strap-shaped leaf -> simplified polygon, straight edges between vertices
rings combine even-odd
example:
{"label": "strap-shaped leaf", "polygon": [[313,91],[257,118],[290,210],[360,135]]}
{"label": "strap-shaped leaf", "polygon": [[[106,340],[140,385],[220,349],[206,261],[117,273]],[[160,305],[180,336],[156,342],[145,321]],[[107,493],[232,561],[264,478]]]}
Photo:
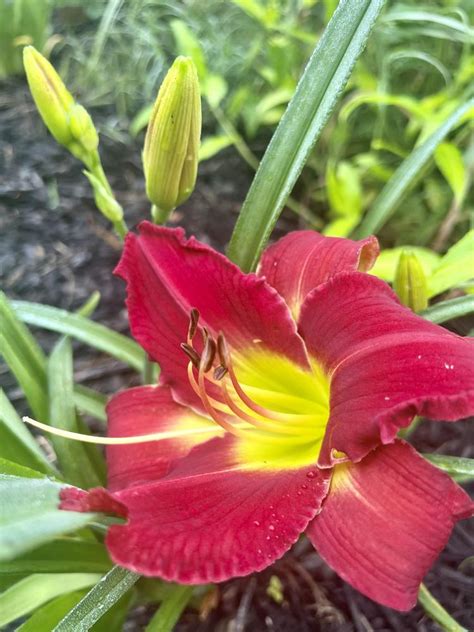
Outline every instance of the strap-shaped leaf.
{"label": "strap-shaped leaf", "polygon": [[424,457],[436,466],[449,474],[458,481],[466,481],[474,479],[474,459],[435,454],[423,454]]}
{"label": "strap-shaped leaf", "polygon": [[343,90],[383,5],[383,0],[342,0],[334,14],[307,65],[295,92],[262,160],[244,203],[229,246],[228,256],[245,271],[254,269],[264,246],[309,155]]}
{"label": "strap-shaped leaf", "polygon": [[8,475],[0,475],[0,506],[2,510],[0,514],[0,560],[9,560],[50,540],[54,537],[70,532],[85,526],[92,521],[98,518],[97,514],[89,513],[78,513],[70,511],[63,511],[59,509],[59,493],[63,485],[46,478],[26,478]]}
{"label": "strap-shaped leaf", "polygon": [[474,106],[474,99],[471,99],[458,108],[418,147],[402,162],[378,196],[367,214],[354,234],[355,238],[359,239],[379,231],[395,211],[417,179],[422,174],[425,167],[437,147],[452,129],[458,125]]}
{"label": "strap-shaped leaf", "polygon": [[90,388],[76,384],[74,387],[74,402],[76,406],[80,411],[92,416],[101,421],[105,422],[107,418],[106,416],[105,407],[107,400],[106,396]]}
{"label": "strap-shaped leaf", "polygon": [[193,586],[179,585],[175,584],[166,586],[166,593],[157,611],[146,628],[145,632],[172,632],[182,612],[191,598],[193,590]]}
{"label": "strap-shaped leaf", "polygon": [[467,315],[474,312],[474,295],[467,295],[439,303],[438,303],[420,313],[421,316],[432,322],[439,324],[455,318]]}
{"label": "strap-shaped leaf", "polygon": [[12,301],[11,304],[20,320],[25,323],[67,335],[104,352],[128,364],[139,371],[143,369],[145,358],[145,352],[131,339],[112,330],[105,326],[90,320],[78,314],[74,314],[54,307],[21,301]]}
{"label": "strap-shaped leaf", "polygon": [[89,592],[62,620],[55,628],[53,632],[86,632],[132,587],[139,578],[139,575],[116,566],[103,577]]}

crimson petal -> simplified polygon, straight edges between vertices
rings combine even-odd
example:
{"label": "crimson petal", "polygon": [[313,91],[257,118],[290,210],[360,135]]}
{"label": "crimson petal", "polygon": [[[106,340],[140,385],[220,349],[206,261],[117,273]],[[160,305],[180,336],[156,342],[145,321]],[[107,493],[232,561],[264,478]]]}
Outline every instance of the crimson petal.
{"label": "crimson petal", "polygon": [[139,227],[139,237],[129,233],[122,258],[115,272],[127,282],[129,318],[132,334],[162,369],[162,382],[168,383],[183,402],[199,407],[200,403],[189,385],[186,373],[188,359],[179,347],[186,339],[191,308],[197,308],[201,315],[200,324],[205,325],[215,336],[222,330],[232,349],[241,350],[256,345],[287,357],[303,367],[309,368],[304,345],[297,333],[295,324],[284,301],[265,280],[253,274],[244,274],[224,256],[192,238],[186,240],[182,229],[170,229],[143,222]]}
{"label": "crimson petal", "polygon": [[327,491],[330,473],[305,467],[293,470],[249,470],[237,463],[233,456],[235,439],[230,436],[215,439],[193,449],[168,476],[155,483],[125,490],[113,494],[113,499],[128,509],[128,524],[110,527],[106,542],[112,558],[117,564],[148,576],[158,576],[168,580],[191,584],[220,581],[263,569],[286,552],[315,516]]}
{"label": "crimson petal", "polygon": [[379,253],[378,241],[374,236],[358,241],[342,238],[326,237],[314,231],[307,230],[290,233],[266,249],[262,257],[259,271],[287,302],[293,314],[297,318],[305,298],[310,291],[340,272],[357,270],[365,272],[373,266]]}
{"label": "crimson petal", "polygon": [[474,505],[465,492],[448,476],[419,456],[413,448],[404,442],[398,441],[394,445],[380,447],[358,464],[336,466],[330,491],[319,514],[308,528],[307,534],[323,559],[344,579],[365,595],[382,604],[400,610],[409,610],[416,604],[419,587],[424,576],[446,544],[456,521],[474,514]]}
{"label": "crimson petal", "polygon": [[463,338],[425,320],[401,305],[388,285],[374,277],[356,272],[340,275],[315,290],[308,297],[301,312],[300,329],[310,352],[323,364],[330,377],[330,417],[319,460],[321,467],[334,464],[333,449],[346,453],[352,461],[358,461],[379,444],[392,442],[400,427],[406,427],[417,414],[436,420],[453,421],[474,413],[474,348],[472,340]]}
{"label": "crimson petal", "polygon": [[187,455],[196,444],[209,440],[222,433],[222,429],[218,425],[175,402],[168,386],[144,386],[126,390],[113,397],[107,406],[108,422],[108,436],[123,437],[173,431],[182,431],[203,428],[205,432],[201,434],[190,434],[177,438],[134,444],[107,447],[108,481],[108,488],[113,491],[154,481],[161,478],[168,473],[172,461]]}

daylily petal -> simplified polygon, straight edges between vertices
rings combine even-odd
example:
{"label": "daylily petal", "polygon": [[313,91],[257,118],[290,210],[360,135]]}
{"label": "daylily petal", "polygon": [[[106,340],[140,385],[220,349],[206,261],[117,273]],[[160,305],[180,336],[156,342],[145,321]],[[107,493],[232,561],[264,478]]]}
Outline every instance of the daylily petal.
{"label": "daylily petal", "polygon": [[417,414],[436,420],[453,421],[474,413],[474,348],[472,340],[462,338],[417,316],[399,303],[395,295],[385,283],[374,277],[355,272],[339,275],[310,294],[303,307],[299,326],[310,353],[322,363],[328,373],[330,381],[330,416],[320,456],[320,465],[327,466],[333,464],[332,450],[343,452],[353,461],[358,461],[379,444],[392,442],[400,427],[406,427]]}
{"label": "daylily petal", "polygon": [[286,301],[297,320],[301,307],[308,293],[316,287],[340,272],[357,270],[365,272],[373,266],[379,253],[378,241],[374,236],[358,241],[324,236],[314,231],[293,231],[265,250],[259,268],[259,274],[266,277],[267,281],[273,286]]}
{"label": "daylily petal", "polygon": [[148,576],[156,576],[183,583],[201,583],[223,580],[261,570],[283,555],[296,540],[316,514],[327,491],[330,474],[307,467],[298,469],[274,471],[250,470],[237,463],[232,453],[235,445],[234,437],[226,436],[197,447],[166,477],[154,483],[124,490],[112,495],[115,500],[128,509],[128,524],[121,526],[112,526],[108,533],[106,543],[112,558],[117,564]]}
{"label": "daylily petal", "polygon": [[[128,282],[128,298],[127,302],[132,333],[153,359],[160,363],[162,370],[162,381],[169,384],[182,401],[199,406],[200,402],[190,387],[186,375],[188,359],[179,347],[186,339],[191,308],[197,308],[201,314],[200,325],[206,326],[215,336],[222,330],[232,350],[240,351],[255,346],[287,357],[303,367],[309,368],[304,345],[297,333],[295,324],[284,301],[263,279],[253,274],[244,274],[224,256],[192,238],[186,240],[182,229],[170,229],[143,222],[139,228],[139,237],[129,233],[122,258],[115,272]],[[196,335],[197,347],[201,344]]]}
{"label": "daylily petal", "polygon": [[223,431],[218,425],[175,402],[168,386],[144,386],[126,390],[113,397],[107,406],[108,422],[108,436],[123,437],[173,431],[190,431],[202,429],[203,434],[183,434],[182,437],[136,444],[107,447],[108,481],[108,488],[113,491],[154,481],[166,475],[173,461],[188,454],[194,446],[220,435]]}
{"label": "daylily petal", "polygon": [[308,528],[307,534],[323,559],[344,579],[365,595],[384,605],[400,610],[408,610],[416,604],[420,582],[447,542],[455,522],[474,514],[474,505],[465,492],[445,474],[426,461],[408,444],[398,441],[394,445],[380,447],[359,463],[336,466],[329,493],[319,514]]}

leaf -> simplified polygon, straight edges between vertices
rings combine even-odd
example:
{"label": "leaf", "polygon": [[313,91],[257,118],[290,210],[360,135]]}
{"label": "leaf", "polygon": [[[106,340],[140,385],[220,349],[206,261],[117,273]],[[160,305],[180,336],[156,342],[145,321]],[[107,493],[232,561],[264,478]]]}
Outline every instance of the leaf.
{"label": "leaf", "polygon": [[193,587],[184,585],[170,585],[166,596],[163,600],[157,611],[146,628],[144,632],[172,632],[182,612],[191,598],[193,591]]}
{"label": "leaf", "polygon": [[422,312],[419,315],[434,323],[440,324],[459,317],[474,313],[474,295],[467,295],[461,297],[435,304]]}
{"label": "leaf", "polygon": [[211,158],[217,154],[223,149],[233,144],[233,140],[229,136],[225,135],[212,135],[204,138],[201,143],[199,151],[199,162],[207,160]]}
{"label": "leaf", "polygon": [[471,99],[453,112],[427,139],[423,144],[419,146],[402,162],[376,199],[360,225],[355,232],[354,237],[359,239],[379,231],[395,211],[422,172],[438,145],[454,127],[460,124],[463,119],[474,107],[474,99]]}
{"label": "leaf", "polygon": [[35,574],[25,578],[12,586],[0,595],[0,626],[3,626],[27,614],[55,597],[92,585],[100,579],[100,575],[89,573],[64,573],[62,574]]}
{"label": "leaf", "polygon": [[191,57],[196,67],[199,79],[202,83],[207,78],[208,72],[204,52],[198,39],[184,21],[176,19],[170,22],[170,26],[176,43],[176,50],[182,55],[189,57]]}
{"label": "leaf", "polygon": [[57,474],[55,469],[48,460],[46,456],[42,451],[32,435],[25,426],[5,394],[0,388],[0,457],[1,457],[22,465],[30,466],[34,469],[47,474]]}
{"label": "leaf", "polygon": [[364,92],[357,93],[349,99],[341,109],[339,116],[341,122],[346,122],[354,111],[363,105],[395,106],[410,115],[423,120],[428,117],[428,112],[420,105],[416,99],[402,95],[397,95],[375,92]]}
{"label": "leaf", "polygon": [[[84,431],[78,425],[73,397],[73,366],[71,341],[67,338],[63,338],[55,345],[48,362],[49,405],[49,422],[53,427],[75,432]],[[52,435],[51,439],[63,473],[69,482],[79,487],[87,488],[100,485],[104,482],[96,471],[84,444],[57,436]],[[97,446],[92,447],[98,454]]]}
{"label": "leaf", "polygon": [[216,74],[212,74],[207,76],[201,87],[203,95],[204,95],[212,108],[217,108],[225,97],[228,91],[228,87],[226,81],[222,76]]}
{"label": "leaf", "polygon": [[4,474],[16,476],[26,478],[44,478],[44,473],[35,470],[30,468],[0,457],[0,474]]}
{"label": "leaf", "polygon": [[89,592],[62,620],[55,628],[53,632],[85,632],[91,628],[94,623],[100,619],[136,582],[140,576],[125,569],[115,566],[112,570],[107,573]]}
{"label": "leaf", "polygon": [[105,406],[108,398],[103,394],[81,385],[74,385],[74,403],[79,410],[100,420],[104,422],[108,419],[107,418],[105,410]]}
{"label": "leaf", "polygon": [[452,143],[444,142],[437,147],[435,153],[435,161],[437,166],[447,181],[452,190],[454,195],[457,200],[461,200],[464,194],[464,190],[467,183],[467,175],[466,170],[461,153],[457,146]]}
{"label": "leaf", "polygon": [[15,632],[50,632],[54,627],[64,616],[68,611],[76,605],[84,595],[84,591],[76,591],[57,597],[36,610],[28,620],[17,628]]}
{"label": "leaf", "polygon": [[405,246],[382,250],[373,267],[370,271],[370,273],[390,283],[394,280],[396,270],[401,253],[406,250],[414,253],[421,265],[426,277],[429,278],[441,259],[440,255],[426,248],[409,245]]}
{"label": "leaf", "polygon": [[383,4],[382,0],[356,0],[352,2],[342,2],[334,14],[306,67],[304,73],[263,158],[240,213],[229,247],[229,257],[246,272],[255,268],[262,250],[305,163],[309,156],[346,84],[355,63],[364,48],[366,41]]}
{"label": "leaf", "polygon": [[0,335],[0,352],[4,357],[7,364],[20,385],[34,415],[41,418],[45,418],[48,409],[47,394],[47,382],[45,368],[45,356],[27,328],[18,318],[11,304],[7,299],[3,292],[0,292],[0,321],[2,325]]}
{"label": "leaf", "polygon": [[2,562],[0,569],[0,575],[22,573],[28,574],[35,573],[71,573],[86,572],[103,573],[108,571],[112,565],[104,545],[96,542],[70,538],[58,538],[20,556],[11,561]]}
{"label": "leaf", "polygon": [[131,366],[138,371],[142,370],[145,359],[145,352],[132,340],[100,324],[78,315],[54,307],[23,301],[12,301],[12,306],[19,319],[25,323],[67,335],[108,354]]}
{"label": "leaf", "polygon": [[423,454],[424,458],[445,472],[449,474],[458,480],[470,480],[474,478],[474,459],[462,457],[457,457],[435,454]]}
{"label": "leaf", "polygon": [[442,628],[448,632],[468,632],[465,628],[458,624],[451,616],[441,605],[427,589],[425,585],[421,583],[418,600],[425,612],[430,618],[438,623]]}
{"label": "leaf", "polygon": [[138,136],[141,131],[146,128],[150,119],[153,108],[153,104],[142,107],[138,112],[133,118],[130,124],[129,129],[130,134],[134,137]]}
{"label": "leaf", "polygon": [[429,297],[434,296],[448,289],[459,286],[466,281],[474,278],[474,228],[449,249],[447,253],[444,255],[428,281]]}
{"label": "leaf", "polygon": [[25,478],[1,474],[0,479],[0,504],[2,511],[0,518],[0,560],[10,560],[23,553],[36,547],[61,534],[68,533],[85,526],[92,521],[98,518],[98,514],[88,513],[80,513],[59,510],[59,493],[63,485],[48,479]]}
{"label": "leaf", "polygon": [[336,165],[329,163],[327,168],[326,179],[327,194],[332,214],[338,218],[325,227],[323,233],[329,236],[344,237],[349,234],[353,227],[358,223],[360,215],[362,211],[362,194],[359,171],[348,162],[343,161]]}

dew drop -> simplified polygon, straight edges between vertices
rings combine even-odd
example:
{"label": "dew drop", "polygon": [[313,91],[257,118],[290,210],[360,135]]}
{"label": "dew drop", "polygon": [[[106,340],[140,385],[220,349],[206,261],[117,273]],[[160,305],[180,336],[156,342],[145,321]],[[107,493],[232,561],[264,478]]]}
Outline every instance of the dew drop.
{"label": "dew drop", "polygon": [[304,484],[302,484],[301,487],[303,489],[307,489],[308,487],[308,485]]}
{"label": "dew drop", "polygon": [[254,523],[254,525],[258,527],[259,525],[260,527],[260,522],[257,520],[255,520]]}
{"label": "dew drop", "polygon": [[297,492],[298,497],[299,496],[303,495],[302,494],[302,493],[299,489]]}
{"label": "dew drop", "polygon": [[272,524],[270,524],[268,528],[269,528],[270,531],[274,531],[275,530],[275,526]]}
{"label": "dew drop", "polygon": [[311,479],[315,478],[316,474],[314,471],[309,471],[309,473],[308,471],[306,475],[307,477],[307,478]]}

